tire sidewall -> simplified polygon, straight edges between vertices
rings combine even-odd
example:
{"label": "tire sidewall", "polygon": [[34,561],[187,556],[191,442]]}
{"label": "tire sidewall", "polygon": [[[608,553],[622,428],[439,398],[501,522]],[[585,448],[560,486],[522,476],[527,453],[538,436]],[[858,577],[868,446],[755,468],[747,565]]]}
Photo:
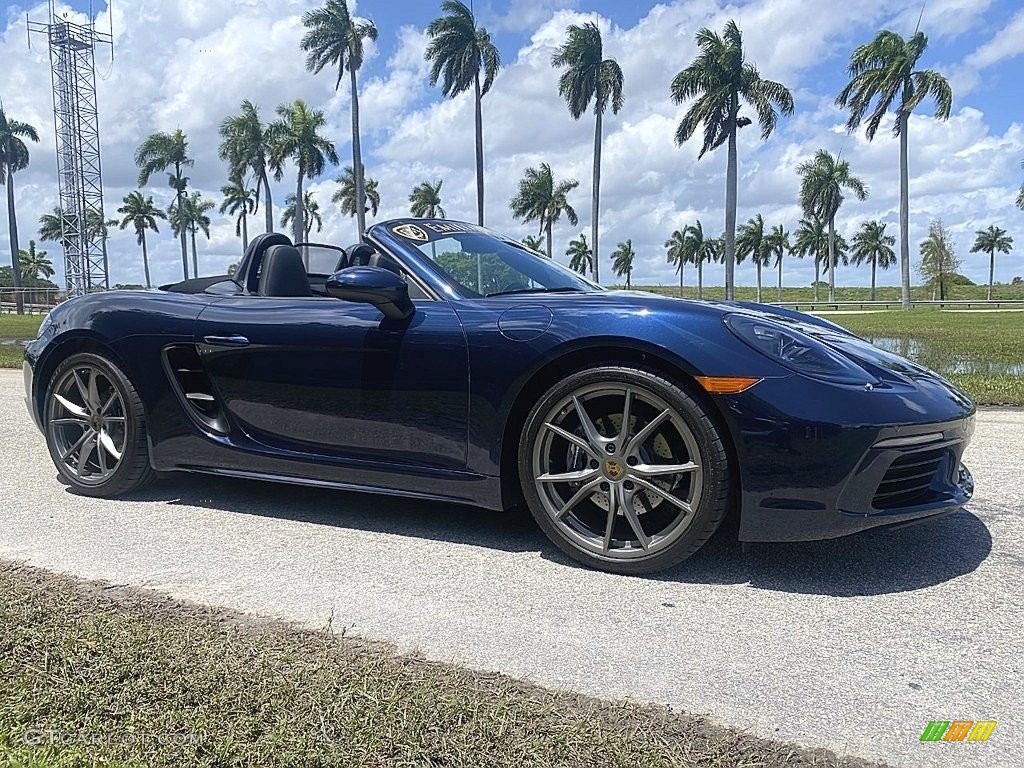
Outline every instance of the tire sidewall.
{"label": "tire sidewall", "polygon": [[[589,368],[572,374],[550,388],[540,397],[527,417],[519,444],[518,465],[521,489],[533,517],[548,537],[565,553],[574,559],[595,568],[624,574],[642,574],[665,569],[690,556],[711,536],[721,523],[727,510],[729,473],[728,458],[718,430],[707,409],[677,384],[652,371],[628,365],[609,365]],[[689,526],[668,548],[648,558],[627,560],[600,556],[577,547],[570,542],[545,510],[533,479],[533,450],[542,428],[545,415],[560,400],[581,387],[600,383],[632,384],[649,389],[667,402],[678,414],[692,433],[697,444],[703,479],[702,493]]]}

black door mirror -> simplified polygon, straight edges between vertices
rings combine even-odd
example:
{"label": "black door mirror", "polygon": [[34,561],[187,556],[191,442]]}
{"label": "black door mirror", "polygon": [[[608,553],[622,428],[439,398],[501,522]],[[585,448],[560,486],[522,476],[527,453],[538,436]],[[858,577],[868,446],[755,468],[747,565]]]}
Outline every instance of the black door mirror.
{"label": "black door mirror", "polygon": [[400,276],[386,269],[370,266],[357,266],[344,269],[331,276],[326,283],[326,290],[331,296],[348,301],[373,304],[389,319],[398,320],[406,320],[414,314],[415,309],[409,297],[407,284]]}

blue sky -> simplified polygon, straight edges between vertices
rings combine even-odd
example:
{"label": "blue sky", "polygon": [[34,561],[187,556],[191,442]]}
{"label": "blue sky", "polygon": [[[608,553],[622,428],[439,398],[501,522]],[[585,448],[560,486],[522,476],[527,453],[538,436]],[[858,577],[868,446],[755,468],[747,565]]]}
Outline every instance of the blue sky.
{"label": "blue sky", "polygon": [[[500,47],[505,67],[484,103],[488,224],[519,236],[533,230],[512,218],[507,205],[524,168],[544,161],[581,184],[572,199],[582,220],[576,229],[561,221],[554,231],[558,258],[570,238],[589,229],[591,123],[572,121],[557,94],[557,74],[548,63],[568,24],[597,18],[605,37],[606,52],[620,61],[626,74],[624,110],[606,121],[601,248],[605,259],[618,241],[631,238],[638,250],[637,281],[672,283],[662,244],[672,230],[699,218],[713,232],[722,228],[723,152],[696,161],[697,145],[674,147],[671,137],[683,109],[668,100],[668,82],[693,56],[696,29],[735,18],[743,30],[747,52],[765,77],[784,81],[795,94],[797,112],[765,143],[749,130],[740,141],[740,223],[760,211],[768,224],[797,225],[795,167],[820,147],[842,153],[872,189],[868,201],[846,203],[837,223],[848,239],[863,221],[877,217],[895,227],[898,194],[896,142],[883,130],[872,144],[843,130],[844,114],[831,104],[844,79],[849,52],[884,26],[909,35],[922,12],[919,0],[857,0],[835,5],[805,0],[756,0],[740,3],[699,0],[663,3],[568,0],[480,0],[475,10]],[[301,96],[324,110],[344,165],[350,163],[348,94],[334,93],[332,77],[307,74],[297,44],[302,32],[299,16],[313,0],[247,0],[214,4],[203,0],[116,0],[113,7],[118,58],[99,86],[108,214],[135,184],[131,153],[148,132],[183,127],[196,157],[192,186],[215,198],[227,172],[216,157],[216,125],[244,98],[254,99],[269,118],[276,104]],[[921,65],[942,70],[955,89],[951,121],[939,124],[922,108],[911,125],[911,257],[932,218],[941,217],[952,230],[965,273],[981,282],[986,276],[983,260],[969,253],[974,231],[993,222],[1010,230],[1024,249],[1024,214],[1013,206],[1024,157],[1024,7],[1012,0],[928,0],[921,24],[931,40]],[[437,13],[437,3],[359,0],[355,12],[376,22],[381,36],[361,72],[365,159],[369,175],[379,180],[384,203],[379,218],[406,214],[408,190],[422,179],[445,178],[444,203],[452,217],[474,216],[472,104],[465,96],[449,102],[427,84],[423,29]],[[25,49],[24,13],[43,19],[46,4],[8,4],[0,20],[0,95],[10,115],[36,123],[45,136],[33,150],[33,166],[17,176],[22,241],[31,234],[39,215],[56,204],[49,74],[44,51]],[[221,270],[239,248],[232,221],[217,217],[210,240],[200,243],[200,261],[205,271]],[[330,210],[337,168],[311,185],[324,213],[323,239],[354,240],[353,222]],[[133,236],[118,232],[112,240],[114,281],[139,282],[141,267]],[[163,231],[152,244],[156,280],[175,278],[175,243]],[[1024,259],[1017,252],[997,262],[997,280],[1024,273]],[[786,283],[807,285],[814,269],[793,259]],[[866,284],[866,273],[849,268],[837,274],[839,284]],[[277,207],[294,183],[289,175],[273,190]],[[170,192],[158,184],[147,191],[162,204],[169,202]],[[751,285],[754,271],[741,264],[738,280]],[[8,260],[6,232],[0,238],[0,260]],[[105,5],[97,3],[103,28],[108,22]],[[880,282],[898,282],[891,271]]]}

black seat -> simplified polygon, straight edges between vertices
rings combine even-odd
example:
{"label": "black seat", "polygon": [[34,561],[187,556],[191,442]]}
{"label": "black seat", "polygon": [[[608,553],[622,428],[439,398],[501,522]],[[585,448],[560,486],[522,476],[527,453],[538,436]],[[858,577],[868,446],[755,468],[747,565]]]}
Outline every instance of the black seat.
{"label": "black seat", "polygon": [[256,236],[250,243],[244,254],[234,278],[244,291],[250,294],[258,293],[259,277],[265,252],[271,247],[278,245],[291,245],[290,239],[285,235],[278,233],[265,233]]}
{"label": "black seat", "polygon": [[346,249],[348,256],[348,266],[366,266],[370,265],[371,260],[377,253],[376,249],[372,246],[365,243],[361,243]]}
{"label": "black seat", "polygon": [[274,245],[268,249],[264,255],[258,289],[259,296],[298,297],[312,295],[301,254],[295,247],[288,245]]}

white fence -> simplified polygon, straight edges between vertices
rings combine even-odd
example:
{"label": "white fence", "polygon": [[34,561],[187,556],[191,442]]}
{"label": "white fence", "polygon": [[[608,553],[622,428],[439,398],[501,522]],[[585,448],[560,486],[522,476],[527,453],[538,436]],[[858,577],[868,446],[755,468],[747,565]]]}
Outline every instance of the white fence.
{"label": "white fence", "polygon": [[16,289],[8,287],[0,288],[0,313],[13,313],[17,311],[17,297],[20,293],[24,306],[24,312],[28,314],[44,314],[65,297],[65,293],[60,289],[32,288],[20,288]]}

